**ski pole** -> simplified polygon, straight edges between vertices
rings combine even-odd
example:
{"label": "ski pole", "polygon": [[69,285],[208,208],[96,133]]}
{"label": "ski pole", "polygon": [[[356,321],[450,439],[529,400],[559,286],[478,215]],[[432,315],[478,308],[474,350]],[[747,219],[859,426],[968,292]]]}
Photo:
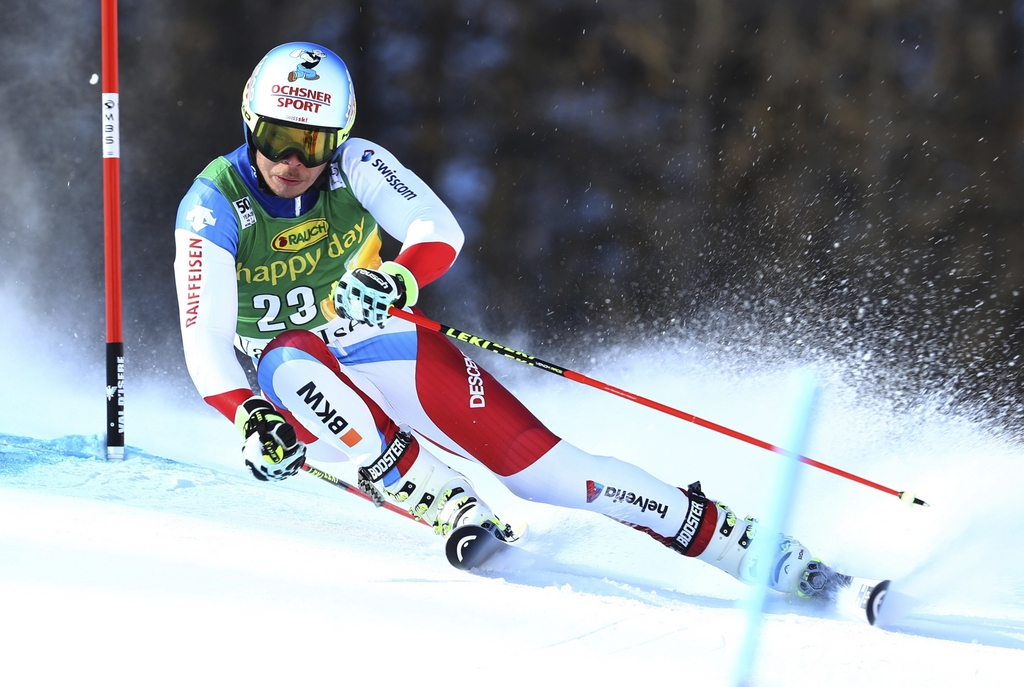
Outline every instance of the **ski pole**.
{"label": "ski pole", "polygon": [[[311,466],[307,463],[302,465],[302,470],[313,476],[318,478],[323,481],[333,485],[347,492],[360,497],[377,505],[373,498],[358,488],[344,481],[317,468]],[[386,509],[428,526],[430,525],[424,520],[417,518],[407,511],[388,502],[383,502],[379,505]]]}
{"label": "ski pole", "polygon": [[[536,357],[429,319],[422,315],[393,308],[388,312],[394,316],[429,330],[437,331],[449,337],[504,356],[508,358],[621,397],[634,402],[763,449],[782,455],[793,455],[785,449],[724,426],[605,383],[569,369],[547,362]],[[843,470],[804,456],[795,456],[800,462],[896,497],[908,505],[929,506],[912,491],[899,491]]]}

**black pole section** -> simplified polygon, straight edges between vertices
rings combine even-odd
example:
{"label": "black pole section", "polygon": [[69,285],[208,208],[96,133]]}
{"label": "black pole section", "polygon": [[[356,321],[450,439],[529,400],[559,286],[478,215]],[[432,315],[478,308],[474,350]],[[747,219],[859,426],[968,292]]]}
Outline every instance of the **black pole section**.
{"label": "black pole section", "polygon": [[[302,470],[306,473],[351,494],[373,503],[377,504],[372,497],[361,490],[357,487],[350,484],[343,480],[312,466],[307,463],[303,463]],[[388,502],[384,502],[379,506],[410,519],[418,521],[425,525],[430,526],[426,521],[418,519],[409,512]]]}
{"label": "black pole section", "polygon": [[106,373],[107,454],[108,459],[116,460],[123,458],[125,442],[124,427],[124,363],[123,342],[106,344]]}

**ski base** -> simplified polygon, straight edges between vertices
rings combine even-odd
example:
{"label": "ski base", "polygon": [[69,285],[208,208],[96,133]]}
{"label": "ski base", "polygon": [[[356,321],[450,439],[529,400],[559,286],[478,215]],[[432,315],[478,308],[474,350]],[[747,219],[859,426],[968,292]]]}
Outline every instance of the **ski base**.
{"label": "ski base", "polygon": [[472,570],[479,567],[488,561],[494,554],[508,546],[508,543],[498,536],[493,527],[489,529],[478,525],[464,525],[457,528],[450,533],[447,540],[445,550],[449,563],[460,570]]}

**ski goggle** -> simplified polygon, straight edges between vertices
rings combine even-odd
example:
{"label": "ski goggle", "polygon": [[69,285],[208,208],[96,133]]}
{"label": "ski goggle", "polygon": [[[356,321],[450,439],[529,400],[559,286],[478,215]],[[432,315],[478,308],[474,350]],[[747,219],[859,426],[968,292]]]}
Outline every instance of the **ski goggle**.
{"label": "ski goggle", "polygon": [[331,158],[340,143],[337,129],[316,127],[306,128],[291,126],[275,120],[259,117],[252,131],[252,137],[257,150],[270,160],[275,163],[294,152],[300,161],[306,168],[316,167],[325,163]]}

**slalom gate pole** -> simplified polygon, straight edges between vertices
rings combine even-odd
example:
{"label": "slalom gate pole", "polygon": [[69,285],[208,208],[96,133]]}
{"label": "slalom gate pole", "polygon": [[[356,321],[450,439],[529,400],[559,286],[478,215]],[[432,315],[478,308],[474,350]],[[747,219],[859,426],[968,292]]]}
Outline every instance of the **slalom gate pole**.
{"label": "slalom gate pole", "polygon": [[[439,332],[449,337],[504,356],[511,359],[621,397],[672,416],[780,455],[793,455],[790,451],[780,447],[694,415],[632,393],[566,368],[561,367],[522,352],[437,322],[417,313],[409,312],[392,307],[388,313],[426,329]],[[802,463],[896,497],[908,505],[929,506],[912,491],[899,491],[843,470],[804,456],[794,456]]]}
{"label": "slalom gate pole", "polygon": [[[817,382],[812,373],[802,370],[794,373],[791,385],[795,394],[794,415],[786,444],[792,453],[779,461],[771,493],[770,506],[759,526],[766,532],[787,532],[797,489],[799,476],[798,461],[794,458],[803,451],[811,431],[818,393]],[[769,565],[755,572],[745,602],[747,622],[743,640],[735,667],[735,687],[747,687],[751,684],[763,642],[762,634],[764,614],[771,578],[774,572]],[[773,538],[755,536],[749,550],[755,560],[770,560],[772,555],[771,549],[778,544]]]}
{"label": "slalom gate pole", "polygon": [[120,216],[119,135],[118,54],[117,33],[117,0],[102,0],[101,12],[102,74],[102,145],[104,196],[104,244],[105,266],[107,459],[112,460],[124,459],[124,354],[122,330]]}
{"label": "slalom gate pole", "polygon": [[[317,468],[304,464],[301,469],[309,474],[342,490],[376,504],[371,496],[354,486]],[[403,516],[409,519],[414,520],[428,526],[431,526],[425,520],[419,519],[414,516],[410,513],[388,502],[383,502],[381,507]]]}

